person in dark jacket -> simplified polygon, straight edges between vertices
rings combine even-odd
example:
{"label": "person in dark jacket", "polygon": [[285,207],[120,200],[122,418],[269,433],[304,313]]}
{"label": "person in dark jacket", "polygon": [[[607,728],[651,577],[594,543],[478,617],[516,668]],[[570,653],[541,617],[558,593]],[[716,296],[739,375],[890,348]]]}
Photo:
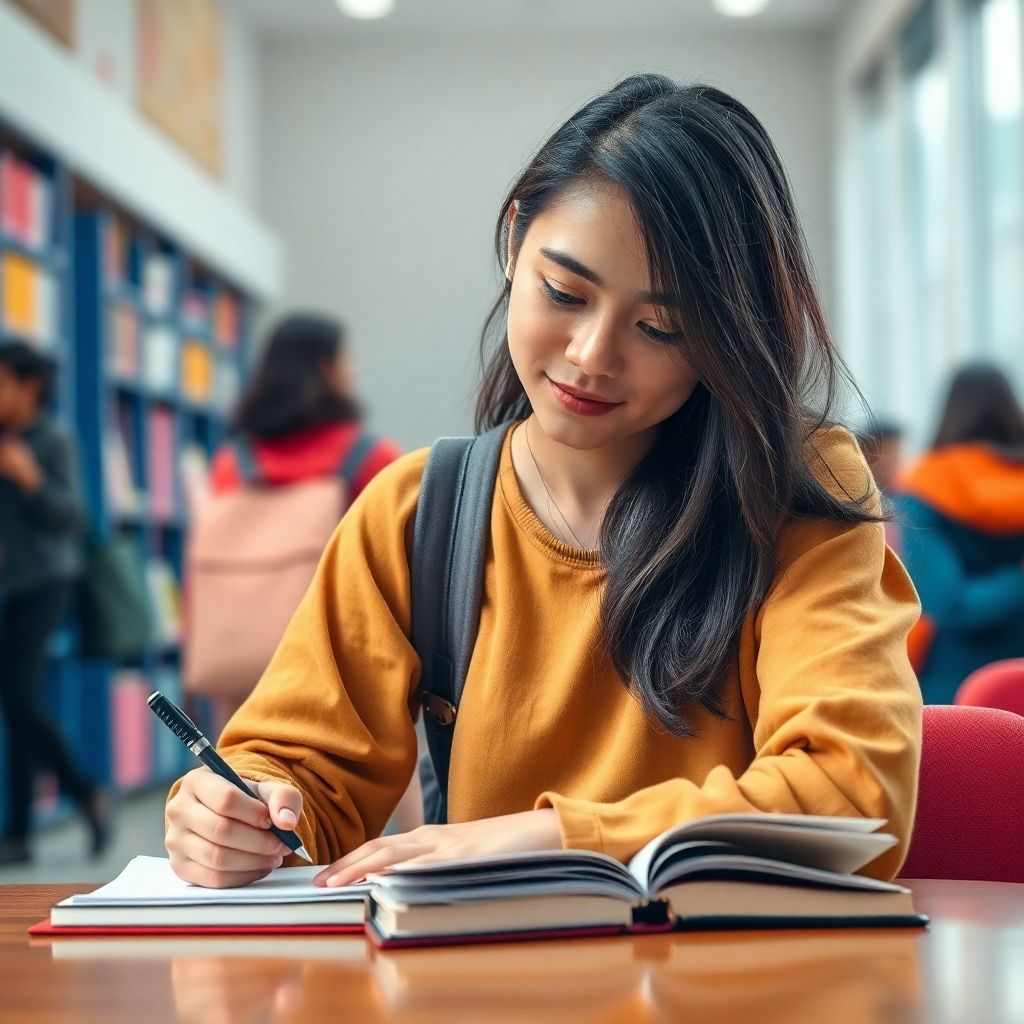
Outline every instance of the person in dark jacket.
{"label": "person in dark jacket", "polygon": [[86,777],[72,759],[59,732],[37,707],[37,692],[46,661],[48,639],[58,625],[67,606],[73,580],[80,570],[80,541],[83,519],[71,444],[47,411],[53,386],[53,362],[25,343],[0,344],[0,703],[6,727],[7,822],[0,844],[0,865],[27,862],[30,858],[29,834],[35,769],[38,764],[54,771],[62,789],[76,801],[91,829],[93,854],[105,846],[109,831],[106,793]]}
{"label": "person in dark jacket", "polygon": [[993,661],[1024,655],[1024,414],[1006,377],[992,365],[978,364],[961,369],[953,378],[933,446],[899,481],[895,498],[896,511],[902,523],[903,559],[922,600],[922,618],[909,640],[911,659],[915,664],[926,703],[951,703],[960,684],[974,670]]}

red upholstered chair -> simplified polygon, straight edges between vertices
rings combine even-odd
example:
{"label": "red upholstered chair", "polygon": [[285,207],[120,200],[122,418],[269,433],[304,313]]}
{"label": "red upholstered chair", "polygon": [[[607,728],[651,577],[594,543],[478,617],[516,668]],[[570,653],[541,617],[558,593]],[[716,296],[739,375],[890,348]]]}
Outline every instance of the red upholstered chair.
{"label": "red upholstered chair", "polygon": [[924,707],[922,762],[916,818],[908,857],[901,871],[901,877],[1024,882],[1024,717],[998,709],[945,705],[929,705]]}
{"label": "red upholstered chair", "polygon": [[999,661],[982,667],[973,672],[960,686],[954,698],[954,704],[980,707],[999,708],[1024,716],[1024,658]]}

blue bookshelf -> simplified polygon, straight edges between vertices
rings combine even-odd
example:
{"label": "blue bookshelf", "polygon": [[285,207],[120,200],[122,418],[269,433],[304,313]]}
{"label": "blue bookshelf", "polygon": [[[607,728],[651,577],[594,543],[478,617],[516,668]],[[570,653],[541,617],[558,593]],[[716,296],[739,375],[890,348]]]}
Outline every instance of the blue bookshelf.
{"label": "blue bookshelf", "polygon": [[[74,276],[78,314],[78,425],[88,457],[83,461],[87,498],[97,538],[128,537],[137,545],[140,564],[159,578],[150,591],[171,593],[170,605],[179,605],[190,504],[186,463],[208,463],[227,432],[227,417],[244,373],[248,320],[242,295],[190,258],[181,248],[111,209],[79,209],[75,215]],[[142,656],[125,663],[103,663],[96,667],[107,680],[113,756],[107,775],[122,792],[170,781],[188,767],[188,752],[148,711],[143,700],[155,688],[182,702],[180,619],[156,613],[157,635]]]}
{"label": "blue bookshelf", "polygon": [[[77,412],[75,402],[76,349],[72,342],[74,331],[74,311],[71,299],[71,176],[66,167],[6,125],[0,122],[0,342],[24,341],[45,351],[58,365],[58,387],[54,412],[66,425],[73,426]],[[77,640],[71,621],[51,639],[51,660],[42,686],[41,701],[92,771],[97,759],[81,738],[87,736],[92,712],[87,703],[91,690],[76,670],[74,656]],[[43,799],[36,819],[44,822],[67,812],[63,801]],[[0,821],[6,818],[6,791],[0,787]],[[0,749],[7,742],[0,720]]]}
{"label": "blue bookshelf", "polygon": [[[245,372],[251,319],[247,297],[177,244],[102,198],[63,163],[0,122],[0,340],[26,340],[52,355],[60,370],[56,412],[75,433],[92,538],[128,537],[137,547],[140,564],[158,577],[149,590],[167,597],[162,606],[172,610],[181,585],[190,502],[190,483],[227,435],[227,419]],[[90,660],[80,654],[74,618],[54,637],[41,699],[89,773],[122,793],[166,783],[191,766],[188,752],[147,710],[144,697],[157,688],[182,701],[180,629],[174,617],[156,615],[164,628],[138,657],[122,662]],[[71,808],[44,779],[35,818],[41,825],[66,816]],[[30,291],[32,317],[27,316],[25,281],[38,273],[46,283]],[[10,182],[24,191],[10,209]],[[0,786],[0,822],[5,819],[4,788]],[[26,201],[37,220],[25,222]],[[0,752],[6,741],[0,721]]]}

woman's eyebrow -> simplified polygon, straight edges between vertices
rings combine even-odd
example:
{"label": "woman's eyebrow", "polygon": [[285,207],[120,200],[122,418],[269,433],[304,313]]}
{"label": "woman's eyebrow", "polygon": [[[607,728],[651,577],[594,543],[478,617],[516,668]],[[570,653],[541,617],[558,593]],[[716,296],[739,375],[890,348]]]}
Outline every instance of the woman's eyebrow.
{"label": "woman's eyebrow", "polygon": [[[542,247],[538,250],[541,255],[593,284],[598,287],[603,287],[603,282],[597,273],[572,256],[564,252],[546,247]],[[673,297],[665,293],[641,292],[638,296],[639,301],[649,304],[670,307],[678,307],[678,301]]]}

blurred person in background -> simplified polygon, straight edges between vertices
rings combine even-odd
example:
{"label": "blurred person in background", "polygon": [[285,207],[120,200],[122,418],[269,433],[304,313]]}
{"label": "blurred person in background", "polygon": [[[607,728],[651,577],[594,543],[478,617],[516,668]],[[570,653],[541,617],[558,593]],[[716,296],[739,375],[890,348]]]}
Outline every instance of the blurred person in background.
{"label": "blurred person in background", "polygon": [[78,768],[58,730],[37,707],[37,694],[46,663],[48,641],[65,612],[74,580],[81,568],[80,540],[84,519],[71,443],[47,411],[54,388],[55,368],[50,360],[25,343],[0,344],[0,702],[6,727],[6,779],[9,815],[0,845],[0,866],[30,861],[29,836],[36,765],[53,770],[63,791],[75,801],[90,827],[92,854],[99,855],[109,839],[109,817],[106,794]]}
{"label": "blurred person in background", "polygon": [[[225,599],[216,569],[205,572],[200,554],[190,555],[187,607],[192,607],[186,632],[187,660],[186,682],[189,690],[212,698],[219,727],[246,698],[265,664],[256,669],[250,662],[261,657],[270,633],[285,628],[274,616],[289,617],[313,574],[320,551],[343,513],[379,471],[401,455],[395,443],[370,437],[363,431],[361,410],[354,396],[354,372],[341,323],[329,317],[297,312],[278,321],[232,420],[233,436],[215,455],[211,466],[209,503],[198,508],[192,530],[195,549],[212,544],[219,560],[232,559],[245,584],[256,591],[255,597]],[[293,502],[280,517],[282,506],[259,495],[291,488]],[[310,547],[301,562],[291,539],[298,530]],[[342,477],[336,491],[299,486]],[[262,616],[244,609],[263,594]],[[319,510],[312,518],[320,527],[299,520],[315,506]],[[276,575],[265,565],[284,565]],[[225,610],[225,604],[238,604],[240,611]],[[324,536],[313,536],[310,531],[322,527]],[[241,537],[251,523],[253,536]],[[209,667],[211,649],[217,664]],[[237,643],[246,634],[253,642]],[[245,647],[242,657],[231,655]]]}
{"label": "blurred person in background", "polygon": [[989,364],[974,364],[959,370],[952,380],[932,448],[897,482],[895,504],[902,527],[904,560],[921,597],[923,614],[910,639],[910,651],[927,703],[950,703],[963,680],[978,667],[993,661],[1024,655],[1024,413],[1003,373]]}
{"label": "blurred person in background", "polygon": [[877,485],[884,496],[890,494],[901,470],[904,458],[903,445],[904,432],[902,427],[894,422],[882,420],[872,420],[868,426],[858,432],[857,439]]}
{"label": "blurred person in background", "polygon": [[[263,355],[235,413],[232,426],[235,434],[250,439],[260,478],[273,487],[334,474],[363,433],[361,411],[354,395],[354,368],[346,346],[343,325],[330,317],[298,312],[282,319],[273,329]],[[215,455],[211,469],[211,491],[214,496],[238,489],[243,483],[234,443],[228,443]],[[381,439],[368,453],[354,479],[349,499],[354,500],[379,471],[402,454],[394,443]]]}

